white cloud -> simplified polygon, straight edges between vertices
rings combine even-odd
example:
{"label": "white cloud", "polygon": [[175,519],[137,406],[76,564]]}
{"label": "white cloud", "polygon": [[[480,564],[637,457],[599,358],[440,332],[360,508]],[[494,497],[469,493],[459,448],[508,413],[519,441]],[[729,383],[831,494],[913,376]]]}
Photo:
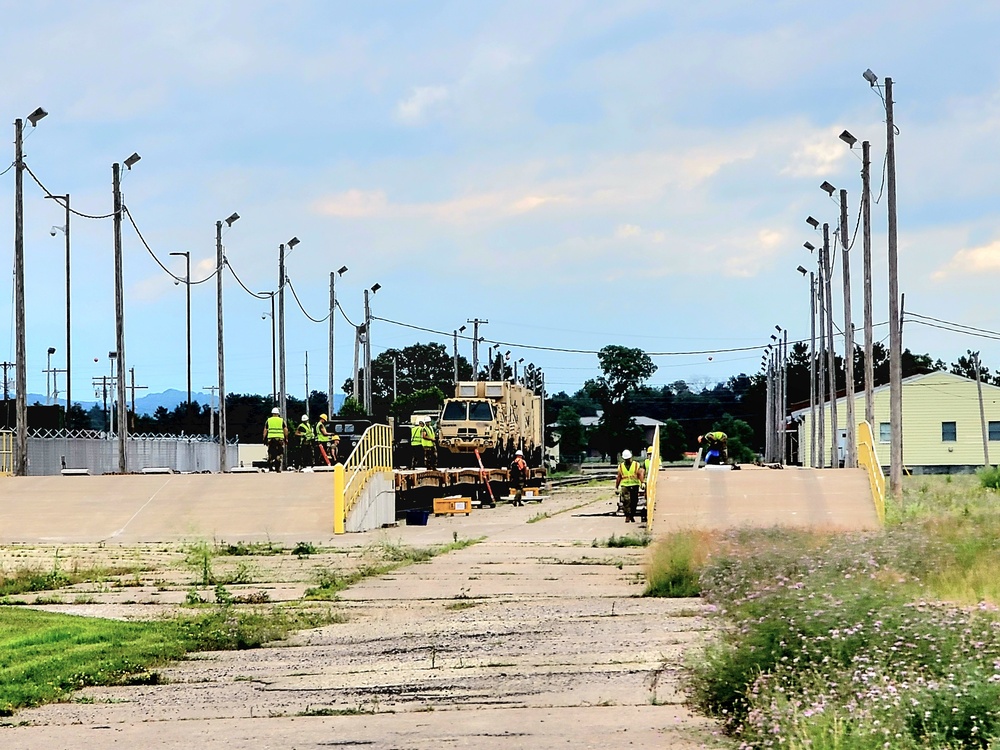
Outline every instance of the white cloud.
{"label": "white cloud", "polygon": [[407,124],[418,124],[424,121],[428,111],[438,104],[449,99],[449,89],[445,86],[421,86],[412,88],[408,97],[398,102],[396,109],[397,118]]}
{"label": "white cloud", "polygon": [[952,276],[974,276],[986,273],[995,273],[1000,271],[1000,240],[996,240],[988,244],[977,247],[959,250],[950,261],[936,271],[931,277],[935,280],[940,281]]}
{"label": "white cloud", "polygon": [[794,177],[825,177],[836,172],[841,162],[849,154],[845,144],[839,140],[838,135],[842,129],[835,127],[813,133],[809,139],[800,143],[791,156],[791,160],[782,171],[782,174]]}
{"label": "white cloud", "polygon": [[615,238],[623,239],[638,236],[642,234],[642,229],[639,225],[633,224],[623,224],[618,226],[615,232]]}

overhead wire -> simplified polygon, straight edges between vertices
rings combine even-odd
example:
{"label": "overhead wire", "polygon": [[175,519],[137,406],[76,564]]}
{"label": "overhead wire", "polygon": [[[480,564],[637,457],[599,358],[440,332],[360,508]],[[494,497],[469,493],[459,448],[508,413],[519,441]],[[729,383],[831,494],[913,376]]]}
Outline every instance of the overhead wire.
{"label": "overhead wire", "polygon": [[124,213],[128,218],[132,226],[143,245],[149,254],[162,270],[175,280],[181,283],[189,284],[193,286],[205,283],[213,278],[220,272],[220,268],[216,267],[209,276],[198,281],[191,281],[175,274],[168,269],[160,260],[150,246],[142,234],[137,225],[127,206],[123,204],[122,209]]}
{"label": "overhead wire", "polygon": [[16,162],[11,162],[11,163],[7,168],[2,171],[4,172],[0,172],[0,176],[4,175],[8,172],[15,166]]}
{"label": "overhead wire", "polygon": [[[28,165],[24,162],[24,168],[36,183],[48,197],[55,199],[60,205],[66,208],[65,196],[52,193],[40,180],[32,171]],[[94,215],[88,214],[69,208],[70,213],[83,218],[99,220],[110,218],[114,216],[116,212],[112,211],[111,213],[103,215]]]}
{"label": "overhead wire", "polygon": [[286,279],[286,281],[298,306],[306,318],[315,323],[322,323],[328,321],[333,311],[331,310],[325,317],[318,319],[311,316],[306,310],[298,297],[293,284],[290,279]]}

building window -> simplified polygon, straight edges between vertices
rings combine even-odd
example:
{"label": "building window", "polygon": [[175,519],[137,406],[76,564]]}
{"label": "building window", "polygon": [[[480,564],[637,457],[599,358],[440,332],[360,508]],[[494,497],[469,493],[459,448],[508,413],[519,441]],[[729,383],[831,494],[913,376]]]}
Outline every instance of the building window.
{"label": "building window", "polygon": [[890,422],[879,422],[879,443],[889,443],[891,436]]}
{"label": "building window", "polygon": [[991,441],[1000,441],[1000,421],[990,421],[988,424],[988,439]]}
{"label": "building window", "polygon": [[957,442],[957,423],[953,421],[951,422],[942,422],[941,433],[943,442]]}

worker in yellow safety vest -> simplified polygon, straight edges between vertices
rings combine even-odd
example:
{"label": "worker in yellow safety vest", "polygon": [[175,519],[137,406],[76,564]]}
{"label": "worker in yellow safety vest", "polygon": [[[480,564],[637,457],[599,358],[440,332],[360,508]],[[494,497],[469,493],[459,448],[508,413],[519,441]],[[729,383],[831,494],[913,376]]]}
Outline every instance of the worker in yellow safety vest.
{"label": "worker in yellow safety vest", "polygon": [[626,523],[634,523],[640,485],[645,482],[645,475],[642,465],[633,458],[630,450],[626,449],[621,453],[622,461],[619,465],[616,480],[616,494],[620,494]]}
{"label": "worker in yellow safety vest", "polygon": [[315,432],[307,414],[303,414],[300,421],[295,430],[294,434],[297,439],[298,445],[296,464],[301,468],[313,465],[315,437]]}
{"label": "worker in yellow safety vest", "polygon": [[412,420],[410,431],[410,468],[415,469],[419,467],[423,461],[424,456],[422,432],[423,430],[421,418],[417,417]]}
{"label": "worker in yellow safety vest", "polygon": [[654,450],[653,446],[649,446],[646,451],[646,457],[643,463],[643,466],[645,478],[642,487],[644,491],[645,485],[650,476],[650,471]]}
{"label": "worker in yellow safety vest", "polygon": [[275,407],[266,421],[263,433],[263,438],[268,448],[268,467],[269,471],[281,472],[284,452],[288,437],[288,429],[280,415],[280,410]]}
{"label": "worker in yellow safety vest", "polygon": [[436,445],[436,436],[429,417],[424,417],[422,421],[421,430],[421,439],[423,450],[424,464],[429,469],[436,469],[437,450]]}
{"label": "worker in yellow safety vest", "polygon": [[[331,436],[327,428],[328,415],[324,413],[320,415],[319,419],[316,426],[316,443],[320,456],[327,466],[331,466],[331,459],[327,449],[330,445]],[[334,452],[334,460],[337,456]]]}

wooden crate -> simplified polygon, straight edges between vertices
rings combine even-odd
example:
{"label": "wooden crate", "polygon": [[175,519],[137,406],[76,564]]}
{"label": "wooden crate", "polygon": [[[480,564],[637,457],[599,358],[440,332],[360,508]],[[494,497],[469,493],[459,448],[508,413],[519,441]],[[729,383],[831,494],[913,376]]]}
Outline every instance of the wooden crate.
{"label": "wooden crate", "polygon": [[457,496],[455,497],[435,498],[433,502],[433,511],[435,515],[449,515],[461,514],[470,515],[472,508],[471,498]]}

